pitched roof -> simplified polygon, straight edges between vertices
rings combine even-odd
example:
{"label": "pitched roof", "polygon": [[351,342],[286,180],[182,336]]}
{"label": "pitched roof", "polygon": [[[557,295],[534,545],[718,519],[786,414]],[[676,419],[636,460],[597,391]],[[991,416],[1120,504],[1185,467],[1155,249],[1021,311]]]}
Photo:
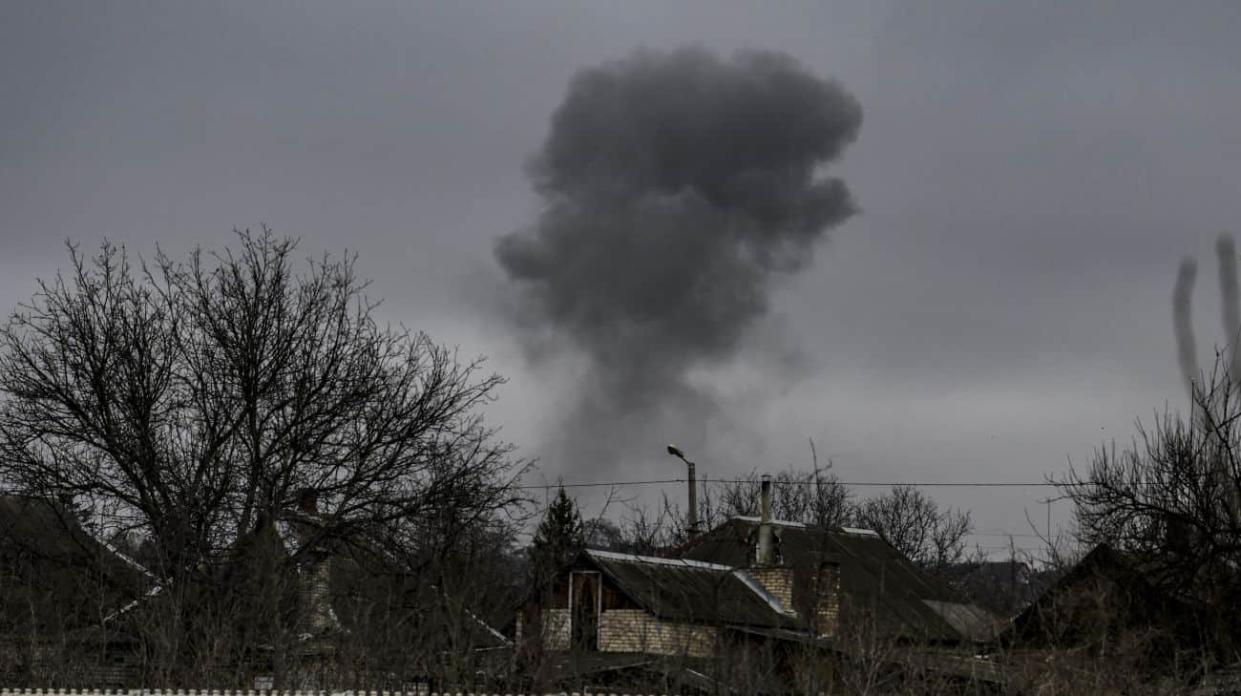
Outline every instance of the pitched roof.
{"label": "pitched roof", "polygon": [[797,628],[800,624],[746,572],[726,565],[683,559],[660,558],[588,549],[580,556],[607,575],[613,583],[635,602],[660,618],[731,625]]}
{"label": "pitched roof", "polygon": [[[846,621],[852,618],[871,617],[884,632],[895,637],[942,641],[976,640],[979,633],[979,616],[987,613],[967,603],[946,585],[923,571],[895,548],[869,530],[830,531],[798,524],[775,521],[778,554],[786,565],[805,571],[815,571],[824,563],[836,563],[839,568],[841,598],[840,607]],[[684,545],[681,553],[687,558],[735,566],[746,566],[752,562],[753,537],[759,524],[755,518],[734,518]]]}
{"label": "pitched roof", "polygon": [[[229,551],[230,562],[223,567],[225,581],[251,595],[265,594],[263,611],[276,610],[287,624],[318,627],[317,634],[343,635],[399,625],[414,631],[429,621],[442,628],[452,623],[461,635],[467,636],[471,647],[478,649],[507,646],[508,639],[485,621],[465,602],[451,596],[440,587],[408,572],[360,540],[347,540],[320,532],[315,516],[288,510],[276,518],[265,518],[251,533],[241,536]],[[323,593],[306,591],[312,575],[322,570]]]}
{"label": "pitched roof", "polygon": [[1006,638],[1028,645],[1056,641],[1085,641],[1108,629],[1143,627],[1160,628],[1177,635],[1192,636],[1192,623],[1198,619],[1200,608],[1164,590],[1148,578],[1146,566],[1138,559],[1101,543],[1093,549],[1066,574],[1049,587],[1014,619]]}
{"label": "pitched roof", "polygon": [[75,515],[64,506],[34,497],[0,494],[0,630],[38,625],[47,628],[70,629],[96,625],[115,615],[151,590],[153,582],[144,569],[83,529]]}

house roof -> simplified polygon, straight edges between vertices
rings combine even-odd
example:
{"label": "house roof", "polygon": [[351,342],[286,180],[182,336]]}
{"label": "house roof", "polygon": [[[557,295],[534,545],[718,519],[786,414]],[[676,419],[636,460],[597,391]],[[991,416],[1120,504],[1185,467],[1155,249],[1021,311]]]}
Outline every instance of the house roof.
{"label": "house roof", "polygon": [[[477,614],[467,601],[449,595],[440,587],[404,570],[368,545],[320,533],[314,516],[299,512],[287,512],[259,523],[254,531],[239,538],[230,550],[224,580],[252,594],[260,589],[279,602],[284,620],[310,625],[313,614],[326,619],[322,633],[342,635],[357,631],[373,630],[377,626],[403,625],[412,631],[430,622],[441,629],[451,625],[468,638],[469,645],[476,650],[508,646],[509,640]],[[309,578],[308,570],[324,563],[326,590],[321,596],[303,591],[302,583]],[[315,606],[307,606],[306,602],[322,602]]]}
{"label": "house roof", "polygon": [[592,564],[609,577],[615,585],[635,602],[660,618],[698,622],[780,628],[795,628],[801,626],[795,617],[790,616],[775,598],[768,593],[745,571],[721,564],[684,559],[660,558],[586,549],[579,558]]}
{"label": "house roof", "polygon": [[[884,632],[895,637],[940,641],[977,640],[986,633],[982,628],[988,613],[967,603],[946,585],[923,571],[895,548],[869,530],[830,530],[774,521],[778,553],[785,564],[801,571],[815,571],[824,563],[835,563],[839,569],[841,598],[840,607],[845,619],[872,618]],[[752,564],[753,541],[759,522],[754,518],[734,518],[682,546],[682,555],[690,559],[743,567]]]}
{"label": "house roof", "polygon": [[99,624],[147,594],[155,584],[142,567],[83,529],[76,516],[62,505],[34,497],[0,494],[0,624],[10,629],[37,625],[45,628],[76,629]]}
{"label": "house roof", "polygon": [[1098,620],[1099,615],[1088,610],[1106,606],[1107,621],[1114,627],[1157,627],[1186,635],[1193,634],[1190,625],[1198,618],[1199,608],[1163,590],[1148,578],[1147,569],[1140,560],[1101,543],[1093,549],[1066,574],[1048,588],[1015,618],[1005,638],[1028,645],[1048,641],[1083,640],[1103,629]]}
{"label": "house roof", "polygon": [[1010,618],[1034,600],[1052,582],[1053,576],[1049,570],[1035,570],[1024,562],[1012,560],[1000,561],[977,561],[953,564],[941,570],[941,576],[981,605],[998,615]]}

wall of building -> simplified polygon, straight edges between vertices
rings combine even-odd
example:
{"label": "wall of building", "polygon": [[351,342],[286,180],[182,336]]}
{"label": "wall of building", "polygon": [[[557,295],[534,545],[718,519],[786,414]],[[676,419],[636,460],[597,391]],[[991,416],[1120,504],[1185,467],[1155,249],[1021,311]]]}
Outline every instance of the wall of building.
{"label": "wall of building", "polygon": [[771,567],[750,568],[746,571],[770,594],[779,601],[786,611],[791,612],[795,611],[793,600],[793,590],[794,584],[792,568],[775,566]]}
{"label": "wall of building", "polygon": [[715,627],[678,622],[663,621],[641,609],[615,609],[603,612],[600,621],[600,650],[606,652],[637,652],[678,656],[707,657],[713,654],[717,635]]}
{"label": "wall of building", "polygon": [[817,577],[815,591],[817,595],[814,614],[814,626],[819,635],[823,637],[832,637],[836,635],[839,627],[840,611],[839,566],[832,564],[821,568]]}
{"label": "wall of building", "polygon": [[568,650],[570,646],[570,611],[566,608],[545,608],[542,614],[542,626],[544,645],[545,650]]}

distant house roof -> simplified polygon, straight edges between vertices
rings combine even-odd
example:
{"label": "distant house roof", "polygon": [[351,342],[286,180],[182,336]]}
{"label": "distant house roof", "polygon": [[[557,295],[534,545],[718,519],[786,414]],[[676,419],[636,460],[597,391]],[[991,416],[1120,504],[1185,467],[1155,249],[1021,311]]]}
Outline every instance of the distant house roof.
{"label": "distant house roof", "polygon": [[1198,607],[1163,590],[1148,577],[1147,569],[1140,560],[1101,543],[1078,562],[1070,571],[1049,587],[1014,619],[1005,637],[1010,642],[1027,646],[1061,643],[1083,644],[1117,630],[1157,628],[1171,637],[1183,636],[1185,645],[1192,644],[1193,624],[1200,616]]}
{"label": "distant house roof", "polygon": [[96,626],[119,613],[150,592],[155,585],[151,577],[141,566],[84,530],[74,513],[62,505],[33,497],[5,494],[0,496],[0,631],[36,627],[47,629],[76,629]]}
{"label": "distant house roof", "polygon": [[1001,616],[1011,617],[1033,601],[1048,585],[1055,576],[1051,570],[1036,571],[1026,563],[1013,560],[957,563],[943,569],[942,576],[983,606]]}
{"label": "distant house roof", "polygon": [[[775,521],[778,552],[786,565],[802,572],[813,572],[826,562],[839,566],[842,617],[846,620],[865,617],[873,620],[884,632],[895,637],[949,642],[985,640],[993,630],[994,618],[987,612],[966,602],[945,584],[925,573],[900,552],[870,530],[826,530],[805,525]],[[685,544],[680,551],[685,558],[743,567],[752,564],[753,541],[758,525],[758,519],[738,516]]]}
{"label": "distant house roof", "polygon": [[578,558],[598,568],[622,591],[636,603],[659,618],[718,624],[778,628],[797,628],[801,625],[783,606],[746,572],[727,565],[684,559],[661,558],[587,549]]}
{"label": "distant house roof", "polygon": [[[286,624],[313,627],[318,616],[320,633],[343,635],[384,625],[401,625],[413,630],[432,620],[440,631],[450,620],[469,640],[471,647],[479,649],[508,646],[510,640],[485,621],[460,598],[452,598],[438,586],[425,582],[365,545],[321,534],[315,527],[319,524],[312,515],[290,511],[276,518],[264,519],[254,530],[238,539],[229,552],[229,563],[223,564],[223,581],[250,594],[265,593],[278,614]],[[311,582],[316,568],[322,568],[323,592],[308,592],[305,583]]]}

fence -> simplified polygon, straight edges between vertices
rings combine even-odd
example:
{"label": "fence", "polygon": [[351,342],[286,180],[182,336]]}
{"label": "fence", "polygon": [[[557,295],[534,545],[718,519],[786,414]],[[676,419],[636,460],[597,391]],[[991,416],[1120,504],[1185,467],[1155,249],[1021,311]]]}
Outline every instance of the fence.
{"label": "fence", "polygon": [[330,691],[270,690],[162,689],[20,689],[0,688],[0,696],[668,696],[651,694],[634,694],[611,692],[552,692],[537,694],[459,691],[409,691],[403,692],[356,690]]}

